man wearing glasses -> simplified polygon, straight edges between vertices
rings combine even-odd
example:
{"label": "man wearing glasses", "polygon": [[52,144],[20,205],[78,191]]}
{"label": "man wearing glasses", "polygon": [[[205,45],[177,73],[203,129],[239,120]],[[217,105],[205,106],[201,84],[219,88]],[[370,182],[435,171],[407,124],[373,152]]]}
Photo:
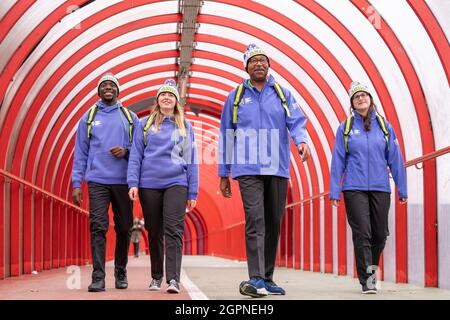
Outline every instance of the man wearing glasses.
{"label": "man wearing glasses", "polygon": [[244,208],[246,225],[245,229],[246,247],[249,280],[240,283],[239,292],[244,295],[255,297],[262,297],[269,294],[284,295],[286,291],[273,281],[273,277],[280,227],[286,204],[287,185],[289,177],[290,146],[289,139],[290,135],[304,162],[310,154],[305,126],[307,120],[292,94],[286,89],[281,87],[268,72],[270,65],[268,56],[264,50],[251,43],[244,54],[244,67],[250,77],[229,94],[222,111],[220,131],[218,174],[220,178],[220,188],[224,197],[228,198],[232,196],[229,176],[238,181]]}

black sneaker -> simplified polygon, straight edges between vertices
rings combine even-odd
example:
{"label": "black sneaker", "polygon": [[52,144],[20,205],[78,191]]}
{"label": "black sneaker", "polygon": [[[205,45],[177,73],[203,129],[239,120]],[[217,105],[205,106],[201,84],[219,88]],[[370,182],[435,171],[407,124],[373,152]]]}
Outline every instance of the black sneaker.
{"label": "black sneaker", "polygon": [[100,292],[105,291],[105,280],[103,279],[97,279],[95,280],[93,279],[91,284],[90,284],[88,288],[88,292]]}
{"label": "black sneaker", "polygon": [[125,289],[128,287],[127,276],[127,271],[124,269],[116,269],[115,272],[115,288],[118,289]]}
{"label": "black sneaker", "polygon": [[274,281],[270,280],[265,280],[264,283],[265,283],[265,287],[269,295],[285,295],[285,290],[277,285]]}
{"label": "black sneaker", "polygon": [[149,287],[149,290],[152,291],[159,291],[161,288],[162,279],[152,279],[151,283]]}
{"label": "black sneaker", "polygon": [[362,294],[377,294],[377,291],[376,287],[372,287],[372,285],[370,289],[365,283],[363,286],[362,284]]}
{"label": "black sneaker", "polygon": [[179,283],[175,280],[173,279],[171,280],[170,280],[168,288],[166,290],[167,294],[168,293],[178,294],[180,291],[179,287]]}

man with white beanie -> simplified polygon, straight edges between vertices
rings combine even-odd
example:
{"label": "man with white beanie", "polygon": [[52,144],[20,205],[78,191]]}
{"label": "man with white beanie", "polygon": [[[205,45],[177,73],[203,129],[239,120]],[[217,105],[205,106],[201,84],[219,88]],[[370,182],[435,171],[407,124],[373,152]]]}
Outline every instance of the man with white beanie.
{"label": "man with white beanie", "polygon": [[101,100],[96,103],[82,118],[79,123],[76,138],[72,175],[73,191],[72,197],[75,205],[81,205],[82,199],[81,185],[84,179],[87,181],[89,197],[89,211],[91,250],[93,267],[92,282],[88,288],[88,292],[96,292],[105,291],[105,273],[106,235],[109,225],[108,209],[111,203],[114,216],[114,229],[116,233],[115,261],[115,288],[125,290],[128,286],[126,270],[131,229],[133,222],[132,203],[128,197],[127,175],[128,159],[129,150],[132,143],[133,131],[139,120],[134,113],[123,107],[118,99],[120,88],[118,79],[113,74],[105,74],[98,82],[97,93]]}
{"label": "man with white beanie", "polygon": [[303,161],[309,157],[308,139],[305,127],[307,120],[291,92],[277,83],[272,75],[268,76],[270,64],[268,56],[264,50],[254,44],[250,44],[244,55],[244,67],[251,78],[244,81],[228,95],[222,113],[220,130],[218,174],[220,178],[220,188],[223,196],[228,198],[232,196],[229,176],[238,181],[244,207],[246,224],[245,228],[246,250],[249,280],[240,283],[239,292],[244,295],[255,297],[262,297],[268,295],[285,295],[285,290],[273,281],[273,275],[281,222],[285,210],[287,189],[290,172],[290,139],[291,137]]}

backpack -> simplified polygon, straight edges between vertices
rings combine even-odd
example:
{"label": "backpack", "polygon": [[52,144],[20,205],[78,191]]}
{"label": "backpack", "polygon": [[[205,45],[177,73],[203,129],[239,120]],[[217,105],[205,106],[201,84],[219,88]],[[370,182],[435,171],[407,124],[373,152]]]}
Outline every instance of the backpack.
{"label": "backpack", "polygon": [[[354,117],[355,116],[351,115],[345,120],[344,137],[344,142],[346,153],[348,153],[348,137],[350,132],[352,128]],[[378,122],[384,134],[385,139],[388,150],[389,150],[389,136],[386,124],[384,117],[380,115],[377,112],[376,117]]]}
{"label": "backpack", "polygon": [[[123,112],[129,123],[129,138],[130,144],[132,143],[133,133],[133,120],[129,110],[123,107],[119,101],[119,109]],[[90,140],[91,136],[92,123],[96,114],[98,107],[99,106],[95,105],[90,109],[87,122],[87,135]]]}
{"label": "backpack", "polygon": [[[244,84],[242,83],[236,88],[236,92],[233,104],[234,108],[233,109],[233,119],[232,123],[235,124],[237,123],[238,107],[240,102],[241,102],[245,89]],[[288,108],[286,99],[280,85],[276,82],[274,82],[275,91],[276,91],[278,96],[281,100],[283,107],[285,110],[288,117],[290,117],[290,112]]]}

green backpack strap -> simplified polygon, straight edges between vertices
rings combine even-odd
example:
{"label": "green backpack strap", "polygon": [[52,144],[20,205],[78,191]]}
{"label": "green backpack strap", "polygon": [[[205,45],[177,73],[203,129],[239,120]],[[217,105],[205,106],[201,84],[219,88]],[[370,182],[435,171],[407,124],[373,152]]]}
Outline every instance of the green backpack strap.
{"label": "green backpack strap", "polygon": [[[345,123],[344,134],[344,139],[345,149],[347,153],[348,151],[348,137],[350,132],[352,128],[354,118],[352,114],[346,119]],[[384,134],[385,139],[388,150],[389,150],[389,135],[388,131],[384,117],[380,115],[377,112],[376,117],[378,122]]]}
{"label": "green backpack strap", "polygon": [[352,128],[354,117],[355,116],[351,115],[345,120],[344,135],[344,142],[346,153],[348,153],[348,137],[350,132]]}
{"label": "green backpack strap", "polygon": [[[242,83],[236,88],[235,99],[234,97],[233,108],[233,119],[232,123],[235,124],[237,123],[238,107],[240,102],[241,102],[245,89],[244,84]],[[287,101],[283,92],[280,85],[276,82],[274,82],[275,91],[280,99],[288,117],[290,117],[290,113],[289,109],[287,105]]]}
{"label": "green backpack strap", "polygon": [[239,104],[243,96],[245,89],[244,84],[242,83],[236,88],[235,99],[234,97],[233,108],[233,118],[232,123],[235,124],[237,123],[238,107]]}
{"label": "green backpack strap", "polygon": [[89,140],[91,137],[92,122],[93,122],[95,115],[98,109],[98,107],[99,106],[95,105],[90,109],[87,121],[87,136]]}
{"label": "green backpack strap", "polygon": [[377,113],[376,117],[377,117],[378,122],[382,130],[383,131],[387,146],[387,147],[389,151],[389,134],[384,117],[380,115]]}
{"label": "green backpack strap", "polygon": [[281,100],[283,107],[285,110],[288,117],[290,117],[290,112],[287,105],[287,101],[283,92],[280,85],[276,82],[274,82],[274,86],[276,91],[278,95]]}
{"label": "green backpack strap", "polygon": [[154,115],[156,114],[153,114],[149,116],[143,129],[143,136],[144,146],[148,145],[147,144],[147,132],[150,128],[153,122],[155,116]]}
{"label": "green backpack strap", "polygon": [[124,114],[127,119],[129,123],[129,139],[130,143],[132,143],[133,135],[133,120],[130,111],[126,108],[120,105],[120,108]]}
{"label": "green backpack strap", "polygon": [[[99,106],[95,105],[90,109],[87,122],[87,135],[89,139],[91,138],[91,134],[92,124]],[[129,137],[130,143],[132,143],[133,131],[133,120],[131,114],[128,109],[127,109],[120,105],[119,107],[122,111],[127,119],[129,123]]]}

